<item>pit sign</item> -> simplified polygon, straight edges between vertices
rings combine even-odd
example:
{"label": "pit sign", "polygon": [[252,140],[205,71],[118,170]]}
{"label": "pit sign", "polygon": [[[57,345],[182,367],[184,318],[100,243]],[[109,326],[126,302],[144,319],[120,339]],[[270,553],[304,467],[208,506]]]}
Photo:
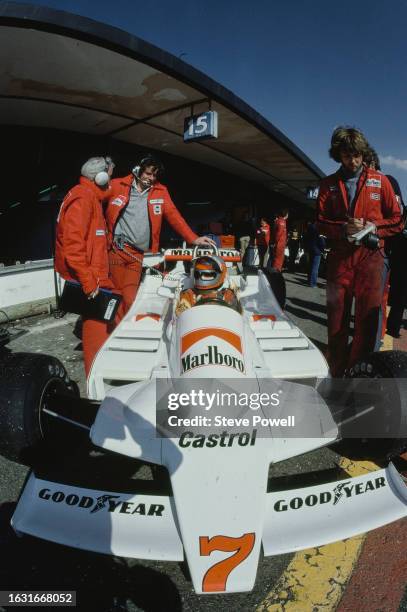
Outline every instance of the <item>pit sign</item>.
{"label": "pit sign", "polygon": [[216,111],[208,111],[197,115],[192,115],[184,119],[184,142],[190,142],[216,138],[218,137],[218,115]]}

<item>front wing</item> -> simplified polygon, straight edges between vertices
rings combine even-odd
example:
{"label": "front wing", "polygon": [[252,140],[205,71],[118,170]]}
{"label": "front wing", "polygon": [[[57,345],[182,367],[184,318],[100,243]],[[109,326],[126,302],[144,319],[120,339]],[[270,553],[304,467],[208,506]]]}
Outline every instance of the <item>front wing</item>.
{"label": "front wing", "polygon": [[32,473],[27,482],[12,519],[12,526],[16,531],[77,548],[132,558],[180,561],[184,559],[184,549],[190,567],[194,588],[197,593],[234,592],[249,590],[254,586],[261,542],[265,555],[275,555],[326,544],[370,530],[407,516],[407,485],[391,463],[387,468],[358,477],[300,489],[264,494],[264,508],[258,508],[258,499],[252,509],[253,517],[247,517],[247,530],[244,526],[240,533],[229,533],[224,525],[218,530],[216,526],[217,500],[213,499],[212,531],[203,533],[197,539],[195,534],[199,532],[200,512],[198,507],[196,514],[197,530],[192,528],[194,542],[182,542],[190,537],[182,526],[172,497],[131,494],[82,488],[39,479]]}

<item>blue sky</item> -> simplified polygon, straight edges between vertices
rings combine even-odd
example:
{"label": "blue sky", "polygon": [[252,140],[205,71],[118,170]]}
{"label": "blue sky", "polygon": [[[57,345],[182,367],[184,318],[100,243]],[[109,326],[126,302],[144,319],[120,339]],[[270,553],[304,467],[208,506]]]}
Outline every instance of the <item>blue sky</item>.
{"label": "blue sky", "polygon": [[407,200],[407,73],[407,0],[370,1],[294,0],[198,0],[152,0],[144,3],[137,0],[82,0],[78,2],[67,0],[44,0],[36,3],[86,16],[126,30],[166,50],[210,76],[235,93],[269,120],[295,143],[327,174],[337,167],[327,154],[331,132],[337,125],[346,124],[360,128],[380,155],[383,171],[397,177]]}

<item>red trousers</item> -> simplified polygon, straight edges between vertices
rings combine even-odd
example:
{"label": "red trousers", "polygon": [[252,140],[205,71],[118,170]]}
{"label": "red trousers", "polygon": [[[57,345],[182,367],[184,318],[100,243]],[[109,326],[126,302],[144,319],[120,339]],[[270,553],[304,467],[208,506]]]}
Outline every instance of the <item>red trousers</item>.
{"label": "red trousers", "polygon": [[388,271],[387,274],[382,300],[382,318],[381,335],[381,339],[383,339],[385,335],[387,327],[387,308],[389,293],[390,286],[389,285],[390,274]]}
{"label": "red trousers", "polygon": [[[339,377],[358,360],[374,350],[380,310],[382,301],[382,280],[383,258],[381,251],[371,251],[362,246],[356,248],[351,252],[331,251],[328,257],[327,284],[328,342],[327,357],[332,376]],[[350,331],[351,312],[353,299],[355,299],[355,316],[353,341],[350,347],[348,346]]]}
{"label": "red trousers", "polygon": [[109,252],[109,257],[110,275],[115,286],[122,295],[122,301],[118,309],[115,319],[115,325],[117,325],[129,310],[135,300],[141,280],[142,266],[143,255],[127,246],[125,246],[126,252],[119,250],[113,250]]}
{"label": "red trousers", "polygon": [[93,361],[97,353],[108,337],[109,336],[108,325],[106,322],[91,319],[83,318],[82,336],[82,340],[84,363],[86,377],[88,377]]}
{"label": "red trousers", "polygon": [[282,271],[285,259],[285,243],[277,245],[276,245],[273,250],[273,258],[272,267],[277,270],[281,272]]}

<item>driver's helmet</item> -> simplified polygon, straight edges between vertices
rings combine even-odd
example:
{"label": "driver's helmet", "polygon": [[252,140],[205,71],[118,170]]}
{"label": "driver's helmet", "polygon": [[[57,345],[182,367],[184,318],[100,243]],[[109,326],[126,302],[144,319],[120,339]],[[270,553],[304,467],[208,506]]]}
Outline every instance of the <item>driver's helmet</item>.
{"label": "driver's helmet", "polygon": [[193,265],[194,285],[195,289],[199,291],[208,291],[220,288],[224,283],[226,275],[226,265],[224,261],[221,257],[214,255],[206,255],[196,258]]}

